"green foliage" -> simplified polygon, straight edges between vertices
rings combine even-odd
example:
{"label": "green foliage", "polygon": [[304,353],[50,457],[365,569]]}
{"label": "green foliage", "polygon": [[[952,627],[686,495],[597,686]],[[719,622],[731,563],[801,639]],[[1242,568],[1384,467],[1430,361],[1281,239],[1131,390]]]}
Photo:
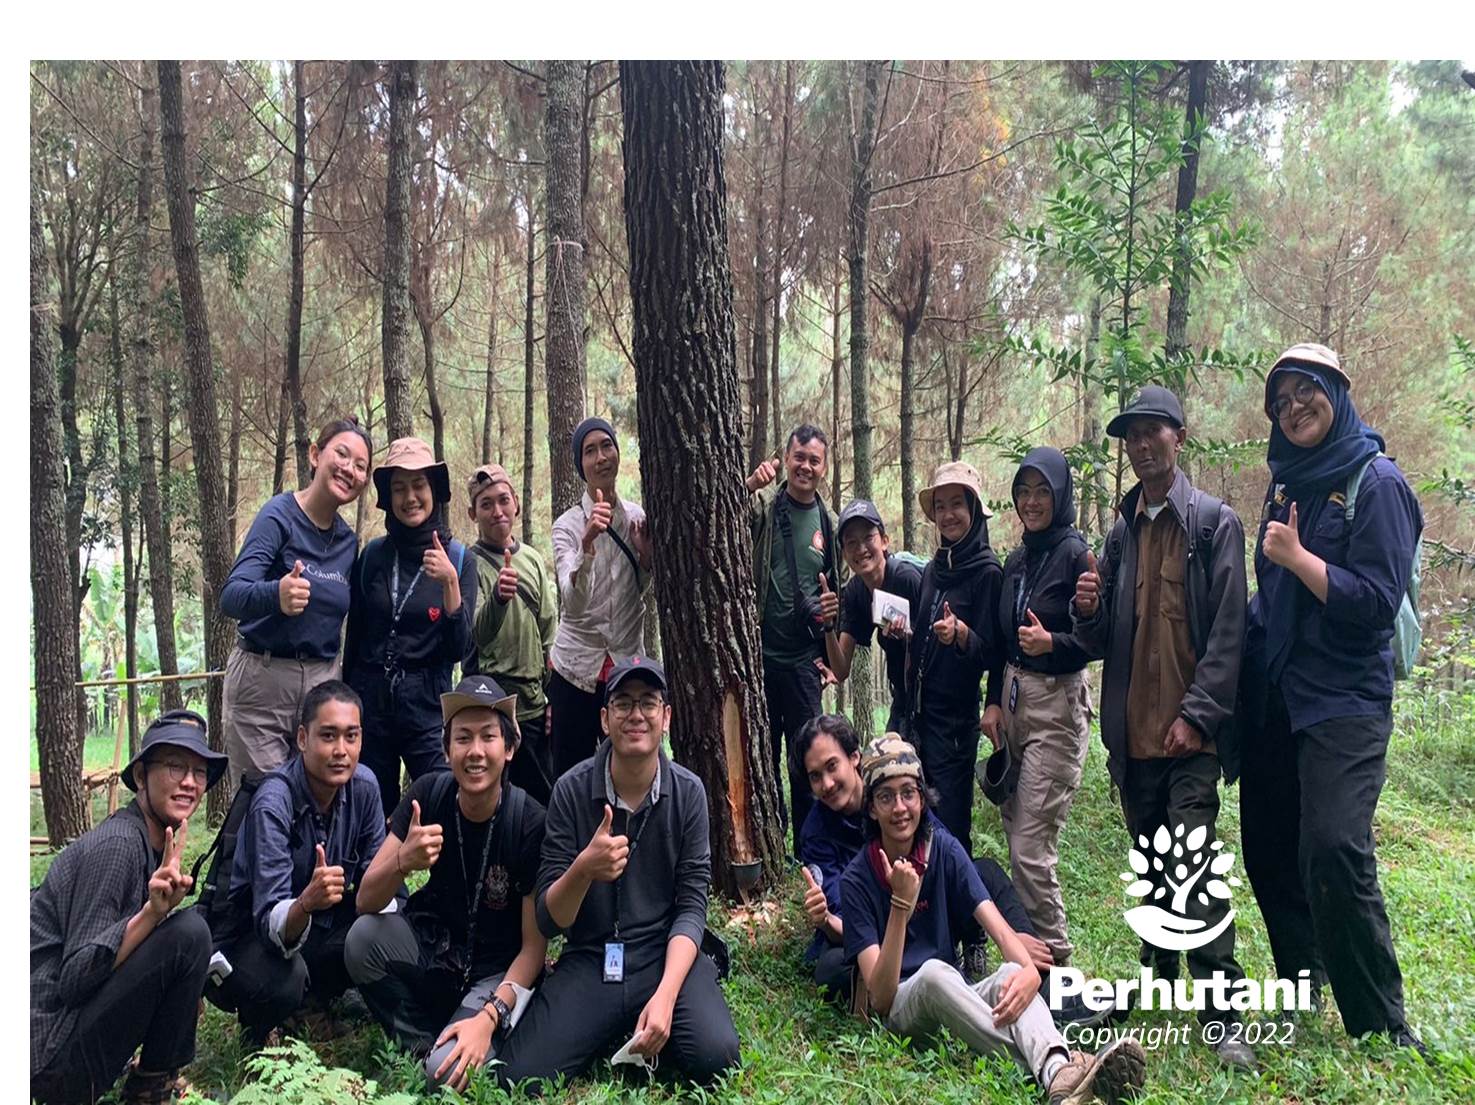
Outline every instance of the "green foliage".
{"label": "green foliage", "polygon": [[282,1102],[292,1102],[296,1105],[339,1105],[350,1102],[366,1105],[414,1105],[418,1097],[407,1093],[380,1094],[376,1083],[351,1070],[326,1067],[312,1048],[301,1040],[291,1039],[281,1046],[268,1047],[245,1061],[245,1069],[251,1081],[231,1099],[232,1105],[278,1105]]}

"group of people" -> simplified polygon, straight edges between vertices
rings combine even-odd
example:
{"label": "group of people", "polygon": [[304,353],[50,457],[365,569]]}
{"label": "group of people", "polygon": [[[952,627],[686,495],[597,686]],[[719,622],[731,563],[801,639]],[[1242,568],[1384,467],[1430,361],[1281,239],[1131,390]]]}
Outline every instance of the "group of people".
{"label": "group of people", "polygon": [[[173,710],[153,722],[123,777],[138,799],[63,851],[32,899],[32,1094],[42,1101],[95,1100],[128,1066],[126,1101],[167,1101],[192,1054],[199,997],[237,1014],[247,1044],[261,1045],[294,1016],[355,986],[388,1033],[424,1060],[430,1081],[459,1086],[493,1054],[503,1083],[578,1075],[603,1056],[708,1083],[738,1062],[738,1038],[718,983],[721,945],[704,929],[710,868],[707,797],[697,778],[661,751],[671,716],[665,671],[644,655],[643,627],[654,562],[643,510],[616,492],[621,450],[613,425],[592,417],[575,428],[571,449],[585,492],[553,525],[554,567],[514,535],[522,506],[506,470],[488,463],[465,482],[473,546],[452,538],[450,472],[418,438],[396,439],[375,468],[369,435],[351,418],[328,424],[310,448],[311,483],[270,499],[251,526],[220,600],[241,629],[224,682],[226,756],[209,750],[200,716]],[[1103,657],[1101,731],[1132,839],[1181,823],[1214,834],[1219,776],[1241,779],[1245,863],[1271,935],[1278,974],[1330,981],[1349,1032],[1382,1031],[1411,1044],[1370,834],[1391,726],[1392,630],[1422,523],[1417,499],[1355,407],[1333,351],[1305,344],[1283,354],[1266,381],[1271,476],[1254,557],[1260,590],[1247,609],[1243,529],[1232,508],[1191,485],[1176,461],[1187,434],[1180,402],[1164,388],[1145,387],[1111,423],[1137,475],[1098,560],[1075,528],[1071,469],[1058,449],[1031,450],[1011,485],[1024,539],[1002,565],[990,546],[983,483],[971,464],[948,462],[918,498],[939,539],[929,560],[892,551],[879,510],[860,499],[835,516],[820,497],[829,443],[817,426],[797,426],[777,458],[747,478],[771,750],[804,873],[817,981],[912,1037],[946,1028],[978,1050],[1011,1053],[1056,1100],[1116,1099],[1142,1085],[1142,1049],[1125,1039],[1090,1057],[1068,1050],[1060,1026],[1087,1011],[1045,1006],[1039,987],[1074,954],[1057,870],[1059,837],[1083,773],[1091,708],[1084,667]],[[887,736],[864,749],[844,717],[821,714],[820,695],[875,638],[884,656],[891,699]],[[240,791],[199,909],[177,910],[195,882],[180,860],[190,814],[227,770]],[[974,779],[1000,808],[1011,870],[971,853]],[[362,547],[338,513],[364,491],[371,473],[387,534]],[[1239,976],[1231,926],[1188,957],[1189,973]],[[1143,944],[1143,964],[1175,978],[1179,955]],[[1237,1033],[1225,1033],[1219,1057],[1244,1067],[1254,1058]],[[1218,924],[1223,902],[1192,903],[1193,920]],[[557,965],[545,965],[548,939],[564,936]],[[1005,961],[987,972],[987,940]],[[979,764],[980,733],[995,751]]]}

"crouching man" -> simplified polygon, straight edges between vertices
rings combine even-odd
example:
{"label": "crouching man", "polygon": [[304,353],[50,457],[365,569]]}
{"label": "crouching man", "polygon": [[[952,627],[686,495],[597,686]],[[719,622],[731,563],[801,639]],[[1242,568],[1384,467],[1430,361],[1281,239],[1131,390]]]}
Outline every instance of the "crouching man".
{"label": "crouching man", "polygon": [[227,930],[216,933],[217,945],[232,969],[219,986],[208,987],[206,996],[221,1009],[237,1012],[247,1047],[258,1047],[310,998],[321,1009],[350,986],[342,949],[355,916],[354,891],[385,837],[379,786],[372,772],[360,764],[361,704],[357,693],[343,681],[333,680],[317,685],[305,697],[295,742],[299,753],[261,782],[239,833],[229,884]]}
{"label": "crouching man", "polygon": [[208,750],[205,719],[188,710],[163,713],[144,733],[138,755],[124,767],[120,778],[138,797],[62,850],[31,899],[30,1096],[39,1102],[93,1102],[110,1089],[141,1045],[138,1061],[122,1085],[121,1102],[170,1102],[177,1091],[177,1072],[194,1059],[198,1005],[211,953],[210,931],[196,910],[175,911],[193,883],[180,866],[188,822],[207,790],[225,774],[227,756]]}
{"label": "crouching man", "polygon": [[635,655],[618,661],[608,676],[601,722],[608,736],[594,753],[558,780],[552,793],[536,895],[536,919],[544,935],[565,934],[567,944],[555,970],[534,996],[525,1017],[500,1053],[499,1077],[508,1085],[534,1078],[575,1077],[621,1046],[646,1065],[704,1085],[738,1063],[739,1041],[711,958],[698,952],[705,928],[710,861],[707,796],[698,777],[665,757],[660,747],[671,717],[664,672],[657,662]]}
{"label": "crouching man", "polygon": [[[414,1055],[423,1055],[429,1081],[464,1089],[472,1071],[484,1063],[525,1009],[543,965],[547,942],[535,923],[533,895],[544,831],[545,808],[508,780],[509,764],[520,750],[516,695],[507,694],[488,676],[475,674],[441,697],[445,750],[452,771],[429,774],[415,781],[392,815],[388,834],[363,879],[356,897],[360,916],[349,932],[346,953],[349,974],[385,1030]],[[403,888],[407,874],[429,870],[430,876],[401,912],[381,913]]]}

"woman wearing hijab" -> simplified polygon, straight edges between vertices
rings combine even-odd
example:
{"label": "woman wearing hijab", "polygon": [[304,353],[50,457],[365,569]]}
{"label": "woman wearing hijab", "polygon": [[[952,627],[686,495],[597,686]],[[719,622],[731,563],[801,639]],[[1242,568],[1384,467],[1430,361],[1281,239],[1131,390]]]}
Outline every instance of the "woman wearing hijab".
{"label": "woman wearing hijab", "polygon": [[1254,557],[1259,589],[1249,605],[1242,702],[1244,725],[1241,813],[1245,866],[1264,917],[1278,974],[1292,980],[1305,968],[1316,986],[1329,979],[1348,1034],[1386,1032],[1396,1043],[1423,1049],[1405,1020],[1401,977],[1377,876],[1372,821],[1385,775],[1393,686],[1392,636],[1422,525],[1421,507],[1397,465],[1383,453],[1384,440],[1360,420],[1335,352],[1308,342],[1282,353],[1266,380],[1265,411],[1271,425],[1268,459],[1271,479]]}
{"label": "woman wearing hijab", "polygon": [[1057,873],[1059,836],[1080,783],[1089,740],[1089,692],[1084,669],[1091,657],[1073,634],[1070,607],[1079,574],[1087,569],[1086,543],[1074,525],[1073,481],[1067,460],[1057,448],[1040,447],[1028,452],[1015,475],[1011,494],[1024,529],[1022,543],[1006,560],[997,610],[1001,644],[1007,657],[1002,680],[1002,703],[988,704],[980,724],[996,749],[1007,745],[1018,783],[1000,805],[1015,886],[1040,939],[1048,945],[1057,965],[1068,965],[1072,950]]}
{"label": "woman wearing hijab", "polygon": [[401,759],[413,780],[430,771],[448,768],[441,740],[440,695],[451,690],[452,667],[470,652],[476,599],[476,563],[463,544],[453,539],[444,515],[451,496],[447,465],[435,461],[429,446],[416,437],[393,440],[383,463],[374,473],[378,507],[386,512],[386,536],[367,543],[354,565],[343,677],[363,698],[362,762],[375,773],[385,811],[392,812],[399,804]]}
{"label": "woman wearing hijab", "polygon": [[354,416],[329,422],[307,450],[312,476],[307,488],[275,495],[263,506],[252,523],[219,598],[223,613],[239,622],[239,637],[226,663],[223,712],[226,747],[233,786],[245,771],[268,772],[291,757],[302,701],[314,686],[339,676],[339,640],[350,603],[348,578],[358,549],[357,535],[338,512],[359,497],[369,479],[373,441]]}
{"label": "woman wearing hijab", "polygon": [[990,679],[989,701],[997,702],[1004,658],[995,618],[1002,578],[1001,567],[989,544],[981,480],[974,466],[955,460],[937,468],[932,484],[918,492],[923,514],[937,526],[940,546],[924,570],[909,657],[908,684],[911,706],[910,737],[939,796],[936,816],[971,855],[971,817],[974,767],[979,741],[980,682],[987,671]]}

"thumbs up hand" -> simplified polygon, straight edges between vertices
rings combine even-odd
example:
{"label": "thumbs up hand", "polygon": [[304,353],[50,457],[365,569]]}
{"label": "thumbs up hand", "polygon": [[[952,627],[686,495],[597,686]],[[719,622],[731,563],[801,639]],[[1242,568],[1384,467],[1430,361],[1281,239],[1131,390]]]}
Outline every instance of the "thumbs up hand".
{"label": "thumbs up hand", "polygon": [[1286,522],[1271,521],[1267,523],[1262,543],[1264,553],[1274,563],[1285,568],[1292,569],[1303,553],[1304,549],[1299,537],[1297,503],[1291,502]]}
{"label": "thumbs up hand", "polygon": [[830,590],[827,574],[821,571],[818,575],[820,591],[818,603],[819,609],[819,621],[827,627],[833,628],[837,622],[839,611],[839,595]]}
{"label": "thumbs up hand", "polygon": [[305,912],[312,913],[331,908],[343,900],[345,888],[345,874],[341,865],[328,866],[324,847],[320,842],[315,849],[316,861],[312,876],[307,886],[298,897],[298,903]]}
{"label": "thumbs up hand", "polygon": [[801,867],[806,886],[803,899],[803,907],[807,918],[812,927],[817,929],[824,926],[829,916],[826,898],[822,889],[816,882],[808,866]]}
{"label": "thumbs up hand", "polygon": [[630,852],[628,837],[624,835],[612,835],[612,809],[606,804],[603,818],[588,844],[575,860],[575,864],[581,867],[583,874],[593,882],[611,882],[620,877],[626,867]]}
{"label": "thumbs up hand", "polygon": [[448,557],[437,532],[432,531],[432,546],[423,553],[422,563],[423,569],[426,575],[446,588],[458,583],[456,572]]}
{"label": "thumbs up hand", "polygon": [[594,489],[594,505],[590,514],[582,541],[584,554],[588,556],[593,554],[593,542],[599,535],[607,531],[612,521],[612,505],[605,501],[602,489]]}
{"label": "thumbs up hand", "polygon": [[1074,601],[1077,614],[1083,618],[1094,618],[1098,610],[1101,584],[1097,561],[1094,553],[1088,549],[1086,553],[1088,568],[1078,576]]}
{"label": "thumbs up hand", "polygon": [[411,800],[412,813],[406,835],[398,850],[397,863],[401,876],[413,871],[427,870],[434,866],[443,848],[443,827],[438,824],[424,825],[421,821],[421,811],[417,800]]}
{"label": "thumbs up hand", "polygon": [[310,600],[311,582],[303,576],[304,566],[300,559],[295,561],[292,571],[280,579],[278,587],[279,593],[279,607],[284,614],[290,617],[300,615],[306,608]]}
{"label": "thumbs up hand", "polygon": [[749,493],[755,492],[771,483],[774,479],[779,469],[779,459],[775,457],[761,462],[744,482]]}
{"label": "thumbs up hand", "polygon": [[940,644],[950,646],[956,643],[961,644],[968,628],[952,613],[949,602],[945,601],[943,605],[942,616],[939,620],[933,623],[933,632]]}
{"label": "thumbs up hand", "polygon": [[1036,657],[1053,651],[1053,634],[1044,627],[1032,610],[1026,609],[1028,622],[1018,628],[1018,645],[1021,652],[1028,656]]}
{"label": "thumbs up hand", "polygon": [[498,575],[495,593],[497,601],[504,604],[510,602],[516,594],[519,577],[517,570],[512,566],[512,553],[510,547],[504,551],[504,564]]}

